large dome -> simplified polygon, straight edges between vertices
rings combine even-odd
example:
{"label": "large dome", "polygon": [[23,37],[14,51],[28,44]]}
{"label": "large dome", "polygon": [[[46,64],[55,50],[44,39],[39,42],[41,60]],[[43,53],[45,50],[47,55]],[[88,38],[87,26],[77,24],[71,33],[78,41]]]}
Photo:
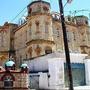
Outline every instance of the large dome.
{"label": "large dome", "polygon": [[4,64],[7,66],[8,66],[12,67],[15,63],[12,61],[8,61]]}

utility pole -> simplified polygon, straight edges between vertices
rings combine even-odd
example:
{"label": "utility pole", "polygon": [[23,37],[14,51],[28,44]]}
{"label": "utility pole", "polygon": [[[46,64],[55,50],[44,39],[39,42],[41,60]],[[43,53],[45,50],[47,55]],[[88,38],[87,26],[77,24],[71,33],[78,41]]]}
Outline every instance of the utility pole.
{"label": "utility pole", "polygon": [[69,89],[70,90],[75,90],[73,88],[73,84],[72,73],[71,68],[70,57],[68,44],[67,37],[66,29],[64,16],[63,9],[63,7],[62,0],[59,0],[59,4],[60,12],[61,21],[63,34],[64,44],[65,51],[66,59],[66,66],[68,75]]}

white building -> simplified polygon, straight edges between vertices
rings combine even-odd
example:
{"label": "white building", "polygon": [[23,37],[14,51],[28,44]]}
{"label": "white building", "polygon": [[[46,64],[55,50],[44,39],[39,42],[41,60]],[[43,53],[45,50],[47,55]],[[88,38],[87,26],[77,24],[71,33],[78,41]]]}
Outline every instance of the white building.
{"label": "white building", "polygon": [[[24,61],[28,64],[30,71],[30,86],[32,89],[34,84],[34,88],[47,89],[59,89],[66,88],[68,85],[67,75],[66,66],[65,56],[64,53],[56,52],[51,54],[50,54],[36,58],[32,59],[34,60]],[[90,62],[88,58],[88,60],[86,59],[87,55],[87,54],[74,53],[70,53],[71,65],[72,69],[73,83],[74,87],[79,86],[83,86],[90,85],[90,75],[89,70]]]}

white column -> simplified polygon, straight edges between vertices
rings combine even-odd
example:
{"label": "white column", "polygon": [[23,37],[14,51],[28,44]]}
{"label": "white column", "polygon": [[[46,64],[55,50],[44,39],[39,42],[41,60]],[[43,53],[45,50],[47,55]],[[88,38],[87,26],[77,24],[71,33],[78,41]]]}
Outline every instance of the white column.
{"label": "white column", "polygon": [[48,61],[49,71],[50,76],[49,80],[49,84],[51,89],[59,89],[64,87],[64,63],[63,59],[58,58],[54,58],[54,59]]}
{"label": "white column", "polygon": [[85,62],[85,71],[86,81],[86,85],[90,85],[90,59],[86,59]]}
{"label": "white column", "polygon": [[40,72],[39,75],[40,75],[39,78],[39,88],[42,89],[48,89],[48,78],[47,73],[44,73]]}

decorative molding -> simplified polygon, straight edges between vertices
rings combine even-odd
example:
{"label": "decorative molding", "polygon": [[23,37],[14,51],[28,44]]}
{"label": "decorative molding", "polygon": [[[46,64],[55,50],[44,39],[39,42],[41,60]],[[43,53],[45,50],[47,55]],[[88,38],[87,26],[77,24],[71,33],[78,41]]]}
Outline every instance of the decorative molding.
{"label": "decorative molding", "polygon": [[26,43],[27,47],[28,46],[32,44],[39,44],[46,43],[51,44],[55,44],[55,42],[53,41],[40,39],[34,39],[36,40],[32,40]]}
{"label": "decorative molding", "polygon": [[36,55],[39,56],[41,52],[41,48],[38,44],[35,50]]}

